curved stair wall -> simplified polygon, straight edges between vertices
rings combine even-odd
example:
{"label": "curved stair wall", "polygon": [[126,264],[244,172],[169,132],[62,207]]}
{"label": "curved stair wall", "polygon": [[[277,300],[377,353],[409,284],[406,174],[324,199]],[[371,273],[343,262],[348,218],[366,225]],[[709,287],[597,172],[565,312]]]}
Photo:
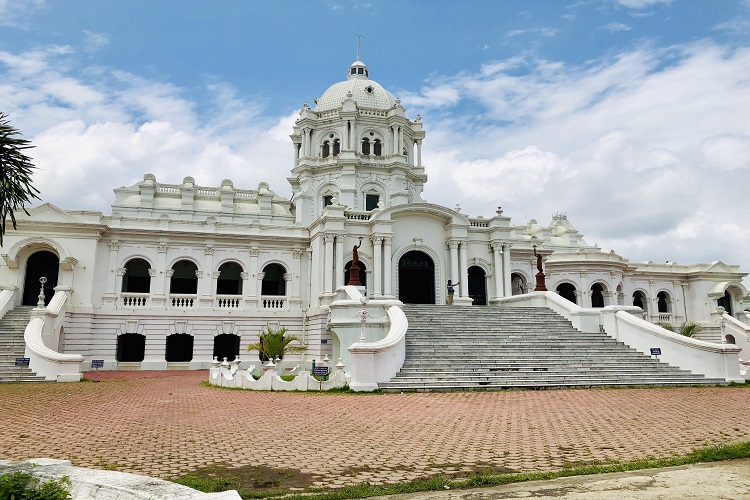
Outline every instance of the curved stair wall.
{"label": "curved stair wall", "polygon": [[46,308],[37,308],[31,311],[32,317],[24,332],[24,340],[26,345],[25,357],[29,358],[29,368],[47,380],[62,382],[80,381],[82,377],[81,366],[83,362],[83,356],[75,354],[65,354],[57,351],[61,330],[65,315],[65,308],[71,290],[67,287],[56,287],[56,292],[49,304]]}

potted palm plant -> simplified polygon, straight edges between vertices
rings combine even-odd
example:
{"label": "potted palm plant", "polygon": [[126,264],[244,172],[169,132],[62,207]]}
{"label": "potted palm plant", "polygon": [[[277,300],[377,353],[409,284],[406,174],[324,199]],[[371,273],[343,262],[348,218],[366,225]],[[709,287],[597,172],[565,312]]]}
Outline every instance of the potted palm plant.
{"label": "potted palm plant", "polygon": [[[276,329],[269,327],[259,335],[259,342],[248,345],[248,351],[259,350],[259,358],[262,362],[266,362],[270,359],[283,359],[284,354],[299,354],[306,351],[306,347],[301,345],[301,341],[296,335],[287,335],[287,329],[283,327]],[[300,344],[292,345],[295,341]]]}

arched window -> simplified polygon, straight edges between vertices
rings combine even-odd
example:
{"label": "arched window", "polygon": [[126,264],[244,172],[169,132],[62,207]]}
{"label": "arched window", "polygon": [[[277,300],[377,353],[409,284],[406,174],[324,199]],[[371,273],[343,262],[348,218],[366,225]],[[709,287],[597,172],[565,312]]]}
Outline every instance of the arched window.
{"label": "arched window", "polygon": [[592,307],[597,308],[603,308],[605,304],[604,305],[603,289],[602,285],[598,283],[594,283],[591,287],[590,292],[591,290],[591,297]]}
{"label": "arched window", "polygon": [[522,275],[515,273],[511,273],[511,283],[512,295],[519,295],[525,293],[525,285],[526,283]]}
{"label": "arched window", "polygon": [[368,138],[364,138],[362,141],[362,154],[367,155],[371,154],[370,153],[370,142]]}
{"label": "arched window", "polygon": [[380,195],[376,193],[369,194],[369,193],[365,195],[365,210],[370,211],[378,208],[378,204],[380,200]]}
{"label": "arched window", "polygon": [[375,139],[373,149],[374,155],[378,156],[382,156],[382,144],[380,140],[379,139]]}
{"label": "arched window", "polygon": [[136,258],[128,261],[125,265],[125,272],[122,283],[122,292],[133,293],[150,293],[150,273],[149,275],[150,265],[146,260],[140,258]]}
{"label": "arched window", "polygon": [[226,358],[228,362],[234,361],[239,352],[240,344],[240,336],[233,334],[221,334],[214,337],[213,356],[222,362]]}
{"label": "arched window", "polygon": [[134,333],[126,333],[117,336],[116,360],[119,362],[143,362],[145,355],[145,335]]}
{"label": "arched window", "polygon": [[659,313],[670,313],[670,301],[669,297],[667,293],[662,291],[657,294],[657,305]]}
{"label": "arched window", "polygon": [[283,275],[287,272],[283,266],[274,263],[266,266],[263,270],[264,276],[262,282],[261,295],[278,295],[282,296],[286,295],[286,282]]}
{"label": "arched window", "polygon": [[570,283],[562,283],[557,286],[556,290],[559,295],[569,301],[575,304],[577,303],[576,290],[575,286]]}
{"label": "arched window", "polygon": [[242,277],[241,279],[242,268],[239,264],[232,262],[228,262],[221,265],[218,270],[219,272],[219,276],[217,280],[217,295],[242,295]]}
{"label": "arched window", "polygon": [[198,279],[196,273],[197,267],[193,262],[186,260],[182,260],[175,263],[172,267],[173,274],[170,281],[170,294],[197,294]]}
{"label": "arched window", "polygon": [[330,154],[330,145],[329,141],[325,140],[323,144],[322,149],[322,156],[323,158],[327,158]]}
{"label": "arched window", "polygon": [[190,362],[193,357],[194,336],[187,334],[179,334],[175,333],[166,337],[166,343],[165,360],[168,362]]}
{"label": "arched window", "polygon": [[333,156],[338,156],[340,153],[340,143],[339,139],[335,139],[333,143]]}

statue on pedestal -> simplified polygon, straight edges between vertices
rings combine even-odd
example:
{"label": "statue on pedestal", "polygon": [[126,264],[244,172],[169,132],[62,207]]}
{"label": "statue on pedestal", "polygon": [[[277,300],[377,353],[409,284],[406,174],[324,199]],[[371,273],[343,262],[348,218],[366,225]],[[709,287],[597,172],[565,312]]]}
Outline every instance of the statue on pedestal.
{"label": "statue on pedestal", "polygon": [[360,244],[354,246],[352,252],[352,263],[349,270],[349,281],[346,285],[359,286],[363,286],[359,278],[360,269],[358,265],[359,260],[358,255],[358,248],[361,247],[361,237],[360,239]]}

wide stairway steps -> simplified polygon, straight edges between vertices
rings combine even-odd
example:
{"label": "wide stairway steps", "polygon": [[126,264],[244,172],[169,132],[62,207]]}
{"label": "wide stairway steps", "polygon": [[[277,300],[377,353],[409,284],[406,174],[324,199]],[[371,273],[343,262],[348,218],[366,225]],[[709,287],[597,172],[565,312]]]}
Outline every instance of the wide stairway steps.
{"label": "wide stairway steps", "polygon": [[30,312],[33,307],[29,306],[19,306],[6,313],[0,321],[0,382],[38,382],[45,381],[44,377],[38,376],[26,366],[15,366],[15,359],[24,357],[25,348],[24,331],[30,320]]}
{"label": "wide stairway steps", "polygon": [[406,359],[401,371],[390,381],[378,385],[385,392],[421,391],[501,390],[518,388],[537,389],[572,387],[699,385],[726,385],[724,379],[712,379],[677,368],[640,353],[602,333],[582,333],[574,329],[569,321],[547,308],[513,308],[403,305],[409,324],[406,339]]}

